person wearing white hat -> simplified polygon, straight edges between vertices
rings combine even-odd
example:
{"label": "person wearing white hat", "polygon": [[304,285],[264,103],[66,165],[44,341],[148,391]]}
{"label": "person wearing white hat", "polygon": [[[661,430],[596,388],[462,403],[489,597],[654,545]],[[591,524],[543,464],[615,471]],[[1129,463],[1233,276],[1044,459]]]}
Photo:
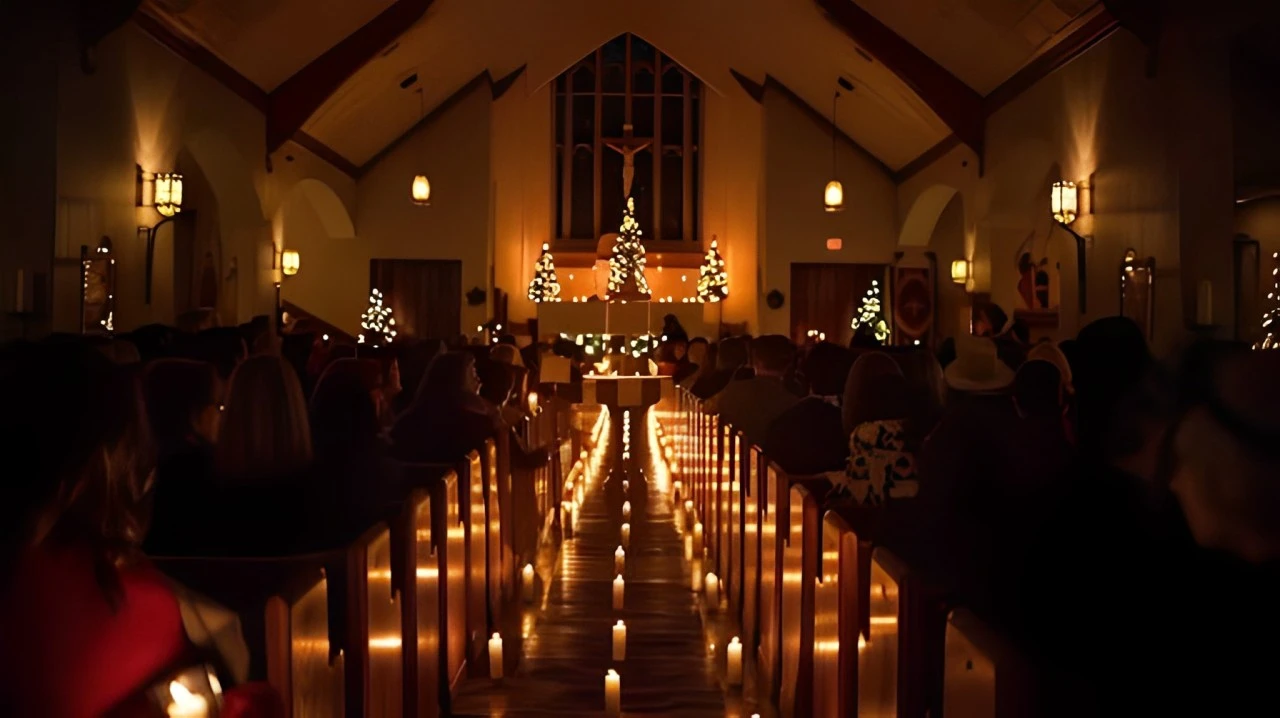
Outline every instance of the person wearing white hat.
{"label": "person wearing white hat", "polygon": [[955,339],[956,357],[944,370],[944,377],[949,387],[955,391],[971,393],[990,393],[1006,391],[1012,384],[1015,376],[1013,370],[1000,360],[995,342],[991,339],[969,335],[963,335]]}

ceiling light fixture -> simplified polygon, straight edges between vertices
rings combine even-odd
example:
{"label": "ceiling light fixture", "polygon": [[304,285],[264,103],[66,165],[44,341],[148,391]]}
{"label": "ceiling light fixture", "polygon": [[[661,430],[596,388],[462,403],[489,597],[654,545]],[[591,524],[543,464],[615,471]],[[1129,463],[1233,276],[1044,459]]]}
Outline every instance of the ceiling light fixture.
{"label": "ceiling light fixture", "polygon": [[838,178],[837,167],[837,132],[836,117],[837,103],[841,93],[837,90],[834,95],[831,119],[832,149],[832,161],[833,167],[832,178],[826,185],[824,191],[824,207],[827,212],[840,212],[843,208],[843,187]]}
{"label": "ceiling light fixture", "polygon": [[[419,206],[430,206],[430,192],[431,190],[429,180],[425,174],[418,174],[413,177],[411,188],[411,195],[413,203]],[[419,126],[422,124],[420,120],[425,119],[425,100],[423,88],[419,87],[417,91],[420,98],[420,119]],[[424,146],[426,142],[424,138],[423,142]]]}

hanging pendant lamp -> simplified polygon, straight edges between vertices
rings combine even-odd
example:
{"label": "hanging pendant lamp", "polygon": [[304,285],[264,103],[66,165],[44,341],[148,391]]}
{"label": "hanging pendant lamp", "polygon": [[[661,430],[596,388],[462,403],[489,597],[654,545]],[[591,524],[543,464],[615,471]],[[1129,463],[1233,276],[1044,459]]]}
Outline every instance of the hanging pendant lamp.
{"label": "hanging pendant lamp", "polygon": [[843,187],[838,178],[837,167],[837,133],[836,116],[837,102],[840,94],[838,90],[833,97],[833,109],[831,117],[832,129],[832,161],[833,165],[832,178],[826,185],[824,191],[824,207],[827,212],[838,212],[843,210]]}
{"label": "hanging pendant lamp", "polygon": [[[425,174],[419,174],[414,176],[411,186],[411,196],[414,204],[420,206],[430,206],[430,182]],[[420,86],[418,92],[420,99],[420,120],[425,117],[425,102],[423,90]]]}

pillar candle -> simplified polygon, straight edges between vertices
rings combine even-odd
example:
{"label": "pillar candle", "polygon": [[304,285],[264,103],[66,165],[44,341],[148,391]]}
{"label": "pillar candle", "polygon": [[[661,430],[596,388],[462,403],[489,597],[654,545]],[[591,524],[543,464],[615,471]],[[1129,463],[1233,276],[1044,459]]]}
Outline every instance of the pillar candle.
{"label": "pillar candle", "polygon": [[621,544],[624,549],[629,547],[631,528],[630,524],[624,522],[621,526],[620,534],[621,536]]}
{"label": "pillar candle", "polygon": [[624,603],[624,597],[625,583],[621,574],[618,574],[612,584],[612,606],[614,610],[622,610]]}
{"label": "pillar candle", "polygon": [[1203,326],[1208,326],[1213,324],[1213,309],[1212,294],[1213,286],[1211,281],[1207,280],[1201,280],[1198,285],[1197,291],[1196,314],[1196,324]]}
{"label": "pillar candle", "polygon": [[534,598],[534,589],[535,575],[533,566],[527,563],[522,570],[522,597],[525,602],[532,602]]}
{"label": "pillar candle", "polygon": [[622,515],[624,520],[629,520],[631,515],[631,505],[629,501],[624,501],[622,507]]}
{"label": "pillar candle", "polygon": [[727,681],[730,686],[741,686],[743,678],[742,645],[738,637],[734,635],[727,647]]}
{"label": "pillar candle", "polygon": [[703,573],[702,568],[703,562],[699,559],[695,559],[691,564],[690,579],[691,577],[691,590],[695,592],[701,592],[703,588]]}
{"label": "pillar candle", "polygon": [[499,633],[493,633],[489,643],[490,678],[495,679],[503,679],[503,642]]}
{"label": "pillar candle", "polygon": [[693,527],[693,532],[692,536],[693,540],[693,546],[692,546],[694,555],[701,557],[703,553],[703,542],[704,538],[703,533],[703,524],[700,522],[696,522]]}
{"label": "pillar candle", "polygon": [[629,490],[630,486],[629,480],[624,479],[622,483],[623,492],[629,494]]}
{"label": "pillar candle", "polygon": [[673,499],[676,501],[680,501],[682,496],[683,488],[682,481],[676,479],[673,483]]}
{"label": "pillar candle", "polygon": [[627,629],[623,621],[620,618],[612,628],[612,660],[619,661],[625,660],[626,649]]}
{"label": "pillar candle", "polygon": [[614,555],[615,557],[615,568],[616,572],[620,573],[624,570],[625,562],[625,551],[620,544],[615,551]]}
{"label": "pillar candle", "polygon": [[684,539],[684,552],[685,560],[690,561],[693,559],[693,537],[689,534],[685,534]]}
{"label": "pillar candle", "polygon": [[715,573],[709,572],[706,576],[704,582],[704,590],[707,609],[710,611],[716,610],[719,606],[719,580]]}
{"label": "pillar candle", "polygon": [[677,505],[674,511],[674,522],[678,534],[683,534],[685,531],[685,525],[684,512],[681,506]]}
{"label": "pillar candle", "polygon": [[611,715],[616,715],[620,714],[620,675],[613,669],[608,669],[605,679],[605,712]]}

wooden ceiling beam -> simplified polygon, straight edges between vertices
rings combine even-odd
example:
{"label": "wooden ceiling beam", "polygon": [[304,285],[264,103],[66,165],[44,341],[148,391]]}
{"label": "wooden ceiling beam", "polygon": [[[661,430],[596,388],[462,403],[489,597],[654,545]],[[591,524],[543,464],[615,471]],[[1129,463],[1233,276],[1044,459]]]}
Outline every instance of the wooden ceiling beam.
{"label": "wooden ceiling beam", "polygon": [[398,0],[369,22],[293,75],[268,95],[267,110],[267,152],[272,152],[293,136],[314,113],[350,78],[425,15],[434,0]]}
{"label": "wooden ceiling beam", "polygon": [[984,144],[985,124],[982,96],[927,55],[851,0],[815,0],[835,24],[845,31],[858,45],[901,79],[930,107],[958,138],[982,157]]}
{"label": "wooden ceiling beam", "polygon": [[1121,25],[1112,14],[1104,9],[1055,45],[1028,63],[1012,76],[987,95],[984,103],[985,115],[989,116],[1013,100],[1048,75],[1067,64],[1118,29]]}

